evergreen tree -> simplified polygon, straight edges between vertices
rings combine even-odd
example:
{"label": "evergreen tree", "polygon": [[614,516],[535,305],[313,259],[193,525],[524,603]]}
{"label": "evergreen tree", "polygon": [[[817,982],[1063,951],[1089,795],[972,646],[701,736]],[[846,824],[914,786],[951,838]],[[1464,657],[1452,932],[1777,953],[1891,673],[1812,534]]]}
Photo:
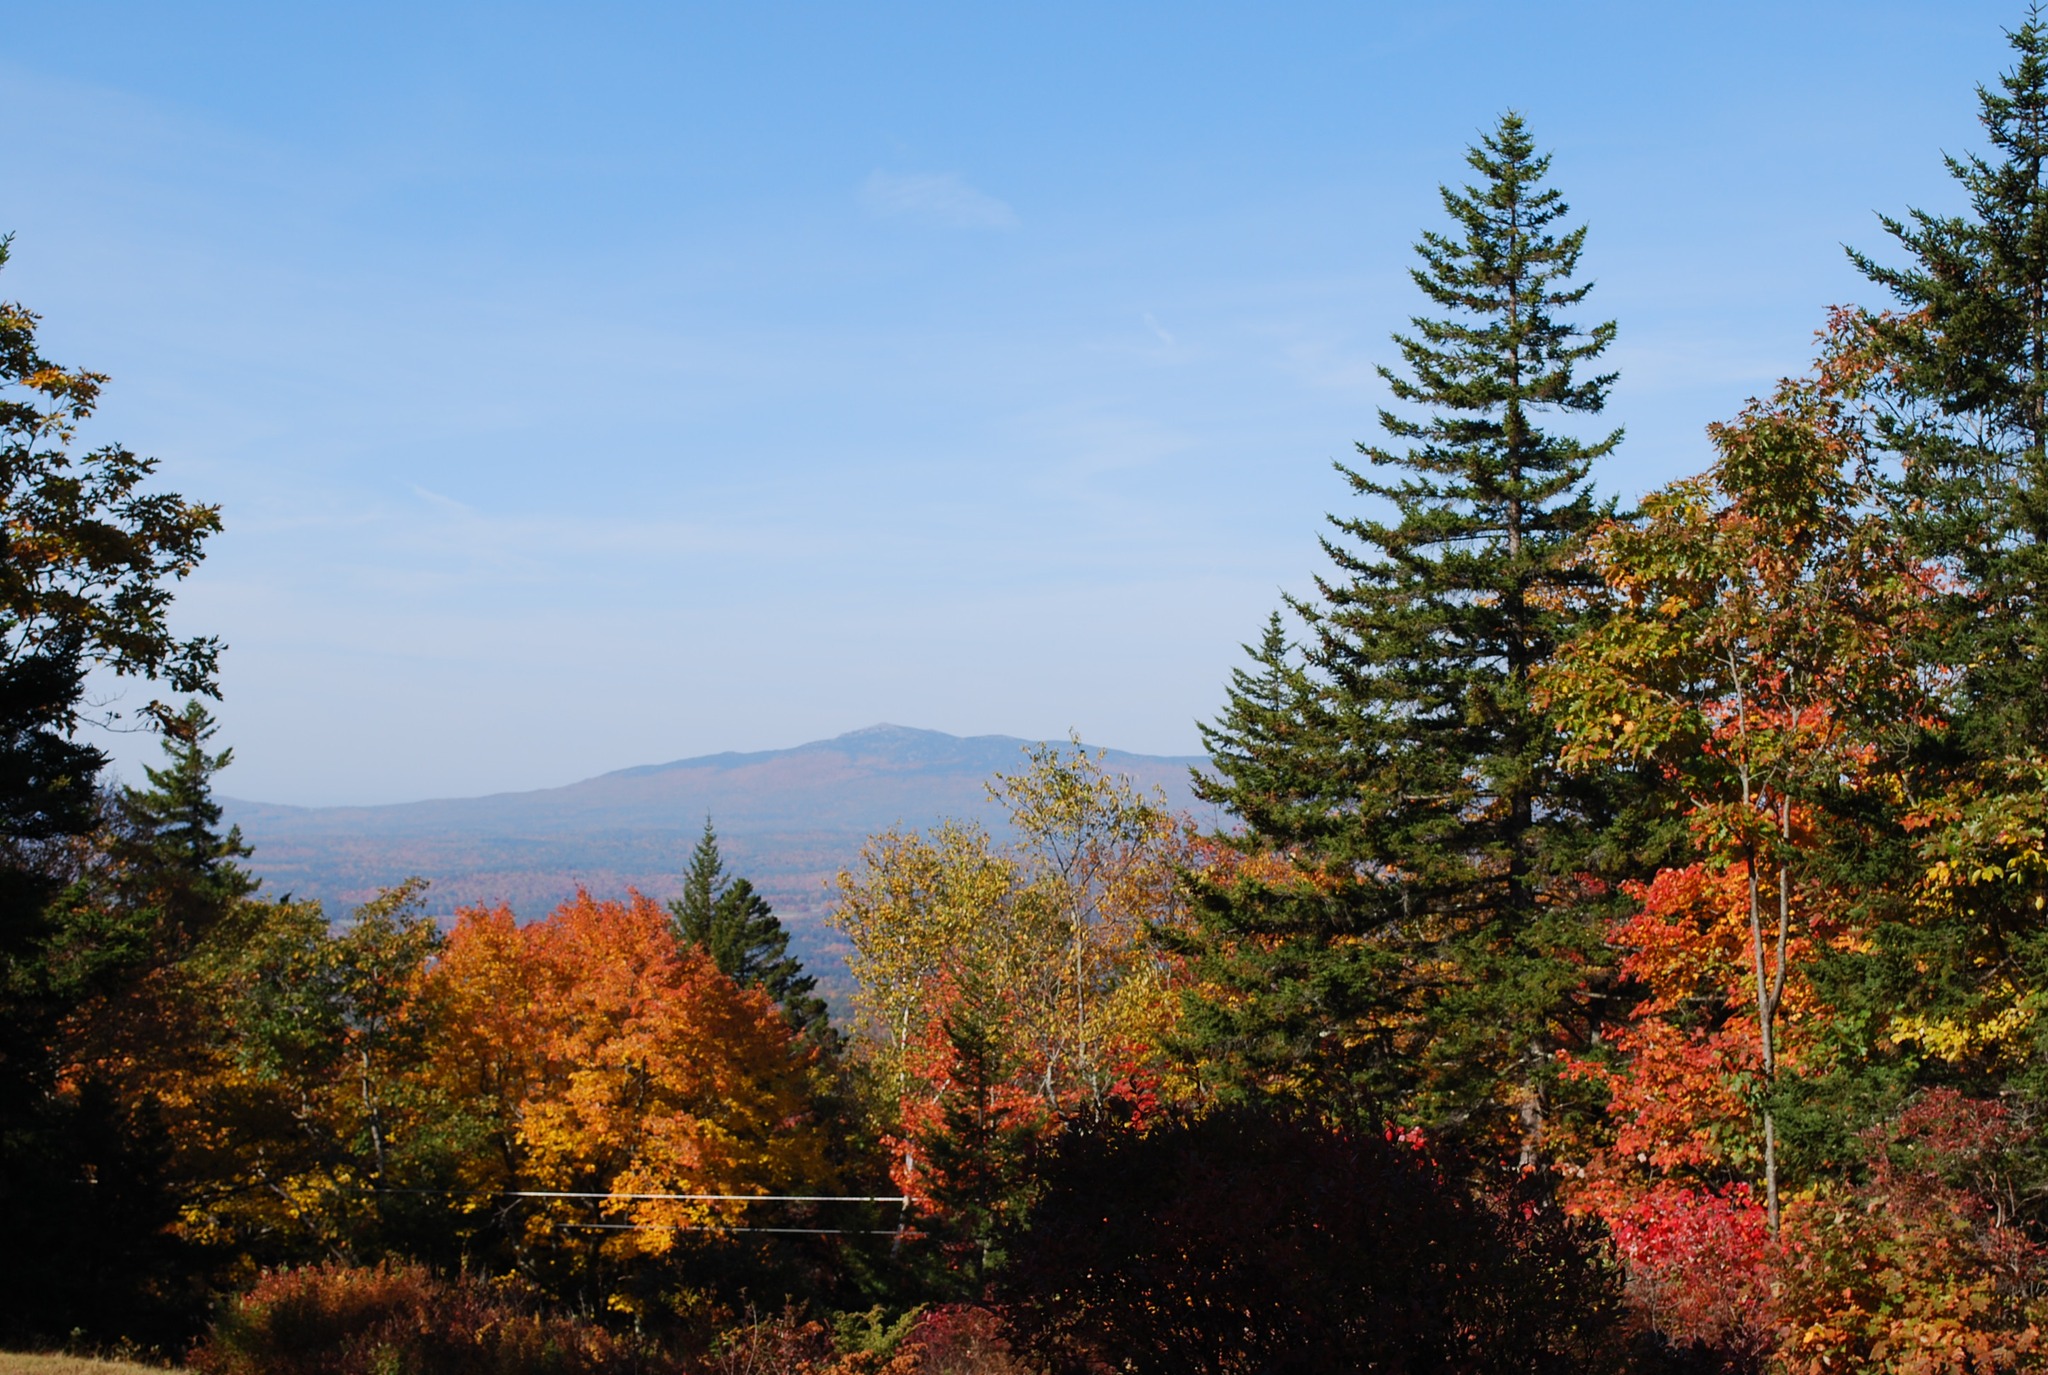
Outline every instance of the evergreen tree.
{"label": "evergreen tree", "polygon": [[[189,1065],[206,1059],[215,1011],[192,967],[208,937],[257,883],[236,861],[251,853],[234,829],[223,835],[210,779],[231,757],[205,749],[215,727],[206,709],[195,701],[159,718],[167,761],[146,771],[149,785],[89,797],[94,834],[69,846],[69,880],[45,902],[36,1044],[39,1098],[4,1116],[16,1130],[0,1146],[10,1177],[0,1197],[20,1235],[48,1239],[23,1251],[25,1276],[0,1263],[7,1292],[26,1305],[13,1321],[17,1340],[24,1331],[176,1336],[193,1317],[201,1293],[190,1281],[199,1257],[168,1231],[179,1213],[163,1105],[144,1066]],[[54,758],[98,752],[47,733],[29,738],[28,755]],[[0,758],[23,758],[23,736],[9,734]],[[74,774],[58,797],[94,781],[88,771]],[[43,880],[54,887],[57,872],[46,867]]]}
{"label": "evergreen tree", "polygon": [[196,698],[166,721],[164,744],[167,760],[161,767],[145,767],[147,788],[122,787],[116,801],[117,832],[109,848],[116,867],[116,883],[130,903],[153,907],[173,944],[182,946],[200,937],[234,902],[255,892],[260,882],[237,862],[253,853],[236,826],[221,832],[222,807],[213,794],[212,777],[232,762],[232,750],[209,753],[206,745],[218,729],[210,713]]}
{"label": "evergreen tree", "polygon": [[1967,212],[1951,216],[1911,210],[1905,218],[1881,217],[1883,227],[1909,255],[1905,266],[1886,266],[1852,249],[1854,264],[1895,297],[1901,311],[1870,321],[1891,371],[1885,396],[1895,407],[1879,418],[1879,437],[1903,458],[1900,511],[1918,553],[1945,563],[1959,578],[1929,660],[1962,667],[1956,746],[1977,755],[2048,748],[2048,417],[2048,35],[2038,5],[2008,38],[2018,60],[1993,90],[1979,85],[1980,119],[1994,153],[1944,159],[1967,200]]}
{"label": "evergreen tree", "polygon": [[1619,430],[1586,442],[1540,427],[1543,416],[1592,416],[1603,408],[1614,374],[1581,375],[1615,337],[1611,321],[1583,329],[1561,317],[1591,290],[1575,279],[1586,230],[1559,225],[1568,212],[1520,117],[1510,112],[1467,156],[1479,184],[1441,192],[1452,230],[1423,234],[1413,280],[1440,314],[1395,337],[1405,370],[1380,369],[1396,400],[1422,410],[1420,418],[1382,410],[1379,423],[1401,449],[1360,444],[1363,466],[1338,465],[1354,493],[1391,507],[1392,519],[1334,515],[1323,545],[1334,569],[1296,609],[1309,629],[1303,664],[1290,664],[1277,618],[1206,736],[1220,776],[1205,791],[1246,823],[1240,847],[1288,855],[1310,883],[1212,883],[1202,898],[1210,952],[1228,951],[1221,974],[1232,993],[1196,1010],[1195,1035],[1243,1081],[1350,1100],[1481,1138],[1519,1135],[1526,1158],[1541,1144],[1545,1062],[1579,1021],[1573,1000],[1598,952],[1597,926],[1569,890],[1611,808],[1602,783],[1565,779],[1553,765],[1551,733],[1529,700],[1529,675],[1573,628],[1560,595],[1584,575],[1571,566],[1584,538],[1612,509],[1594,499],[1588,472],[1620,442]]}
{"label": "evergreen tree", "polygon": [[788,953],[789,935],[769,905],[745,878],[727,879],[712,820],[708,816],[704,831],[692,854],[681,897],[670,903],[671,923],[679,942],[703,948],[723,973],[745,985],[761,987],[783,1010],[790,1023],[815,1040],[830,1032],[826,1004],[814,995],[816,980],[803,972],[801,961]]}
{"label": "evergreen tree", "polygon": [[1315,822],[1318,813],[1312,806],[1304,812],[1298,781],[1305,771],[1301,752],[1312,742],[1302,717],[1310,702],[1310,680],[1289,644],[1282,615],[1272,612],[1258,646],[1243,646],[1252,666],[1233,669],[1224,711],[1217,722],[1198,725],[1214,773],[1195,772],[1193,790],[1204,800],[1228,807],[1254,837],[1296,833]]}
{"label": "evergreen tree", "polygon": [[[682,895],[670,904],[678,937],[686,942],[706,946],[719,961],[719,952],[712,944],[713,919],[718,898],[727,886],[728,880],[711,818],[707,815],[703,833],[693,850],[685,875]],[[719,966],[729,974],[734,973],[721,962]]]}

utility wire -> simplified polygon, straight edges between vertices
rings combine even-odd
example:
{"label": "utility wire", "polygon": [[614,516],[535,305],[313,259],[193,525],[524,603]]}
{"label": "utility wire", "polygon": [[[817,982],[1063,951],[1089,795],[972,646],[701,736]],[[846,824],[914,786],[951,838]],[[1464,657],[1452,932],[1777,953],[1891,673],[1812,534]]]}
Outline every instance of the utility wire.
{"label": "utility wire", "polygon": [[903,1229],[850,1229],[696,1226],[660,1224],[601,1223],[556,1223],[558,1230],[650,1231],[663,1230],[683,1232],[758,1233],[817,1235],[863,1235],[901,1237]]}
{"label": "utility wire", "polygon": [[[481,1192],[452,1189],[403,1188],[373,1188],[367,1192],[510,1199],[558,1199],[636,1202],[661,1201],[724,1203],[838,1203],[907,1206],[910,1200],[901,1196],[744,1195],[664,1193],[614,1193],[591,1191],[506,1190]],[[835,1235],[903,1236],[905,1228],[881,1229],[815,1228],[623,1223],[554,1223],[557,1230],[647,1231]]]}
{"label": "utility wire", "polygon": [[497,1191],[495,1197],[592,1199],[643,1201],[838,1203],[882,1204],[904,1205],[909,1200],[901,1196],[836,1196],[746,1195],[657,1193],[618,1193],[538,1190],[512,1191]]}
{"label": "utility wire", "polygon": [[457,1195],[467,1197],[641,1201],[830,1203],[905,1205],[910,1201],[903,1196],[836,1196],[752,1195],[521,1190],[479,1191],[452,1189],[373,1187],[365,1192],[443,1195]]}

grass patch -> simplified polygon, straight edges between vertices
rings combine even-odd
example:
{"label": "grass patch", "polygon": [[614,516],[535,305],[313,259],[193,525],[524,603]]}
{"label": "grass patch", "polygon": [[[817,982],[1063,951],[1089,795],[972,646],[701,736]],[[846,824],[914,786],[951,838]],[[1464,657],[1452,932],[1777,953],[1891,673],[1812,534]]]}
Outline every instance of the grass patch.
{"label": "grass patch", "polygon": [[160,1367],[145,1366],[124,1361],[100,1360],[63,1355],[0,1353],[0,1375],[177,1375]]}

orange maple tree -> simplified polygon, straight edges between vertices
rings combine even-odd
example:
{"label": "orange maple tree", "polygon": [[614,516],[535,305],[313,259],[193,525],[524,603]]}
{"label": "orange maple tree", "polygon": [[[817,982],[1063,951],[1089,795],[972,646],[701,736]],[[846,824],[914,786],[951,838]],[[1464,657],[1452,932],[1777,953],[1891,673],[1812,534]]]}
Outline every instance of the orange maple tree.
{"label": "orange maple tree", "polygon": [[544,1201],[528,1214],[528,1244],[558,1245],[563,1233],[603,1227],[610,1250],[630,1255],[666,1252],[686,1233],[736,1223],[742,1204],[669,1195],[747,1195],[820,1192],[830,1181],[821,1129],[810,1111],[814,1050],[798,1041],[767,995],[723,976],[700,949],[680,947],[661,908],[636,893],[621,903],[580,894],[543,920],[520,927],[507,909],[465,911],[449,936],[431,978],[449,1018],[445,1053],[435,1063],[451,1090],[495,1107],[494,1150],[476,1158],[474,1185],[508,1191],[596,1194],[601,1198]]}

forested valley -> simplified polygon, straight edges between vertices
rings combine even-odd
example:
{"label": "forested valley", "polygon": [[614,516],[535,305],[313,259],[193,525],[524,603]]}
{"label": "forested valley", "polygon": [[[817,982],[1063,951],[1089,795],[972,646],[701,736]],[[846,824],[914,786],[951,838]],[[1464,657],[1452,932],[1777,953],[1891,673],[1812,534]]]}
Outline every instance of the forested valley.
{"label": "forested valley", "polygon": [[[772,909],[703,831],[679,899],[588,892],[534,921],[485,905],[437,923],[406,876],[350,914],[265,890],[214,796],[221,644],[171,632],[171,600],[223,523],[219,508],[159,490],[154,460],[76,442],[108,379],[41,356],[31,309],[0,307],[0,1347],[116,1355],[214,1372],[671,1372],[946,1375],[1088,1372],[1998,1372],[2048,1365],[2048,29],[2033,17],[2011,34],[2011,67],[1978,91],[1984,149],[1949,161],[1962,213],[1900,212],[1853,256],[1871,296],[1818,320],[1813,368],[1707,427],[1698,473],[1624,504],[1604,470],[1620,446],[1587,247],[1536,134],[1511,112],[1478,139],[1416,247],[1417,316],[1389,351],[1380,434],[1341,469],[1312,593],[1278,607],[1219,696],[1196,789],[1227,821],[1199,826],[1074,747],[1035,747],[990,781],[1009,831],[963,822],[876,834],[839,876],[831,920],[851,947],[852,1006],[832,1017]],[[129,717],[161,734],[163,758],[140,785],[111,784],[89,675],[132,679],[164,694]]]}

